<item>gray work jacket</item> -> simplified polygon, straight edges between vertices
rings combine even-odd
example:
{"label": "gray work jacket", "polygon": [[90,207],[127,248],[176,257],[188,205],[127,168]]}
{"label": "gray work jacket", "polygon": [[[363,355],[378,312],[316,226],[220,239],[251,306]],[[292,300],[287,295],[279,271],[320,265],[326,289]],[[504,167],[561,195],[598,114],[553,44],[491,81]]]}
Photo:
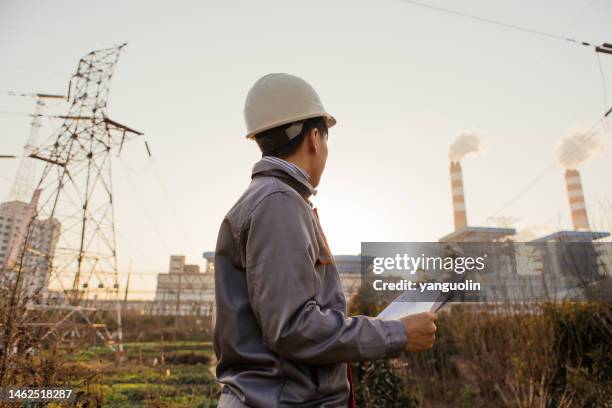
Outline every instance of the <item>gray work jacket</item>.
{"label": "gray work jacket", "polygon": [[308,198],[314,190],[306,179],[297,174],[291,174],[276,164],[260,160],[254,167],[250,185],[223,220],[218,237],[215,255],[216,324],[214,331],[214,347],[218,362],[216,371],[218,380],[233,394],[227,406],[262,408],[285,407],[347,407],[349,392],[346,362],[372,360],[399,355],[407,341],[402,322],[395,320],[382,320],[363,316],[347,317],[345,301],[338,272],[316,214]]}

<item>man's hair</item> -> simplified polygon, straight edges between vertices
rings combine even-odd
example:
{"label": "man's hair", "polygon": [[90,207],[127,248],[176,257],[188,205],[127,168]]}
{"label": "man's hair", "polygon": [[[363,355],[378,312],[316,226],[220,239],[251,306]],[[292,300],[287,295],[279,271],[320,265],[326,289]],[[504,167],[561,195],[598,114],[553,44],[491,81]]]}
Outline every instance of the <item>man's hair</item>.
{"label": "man's hair", "polygon": [[259,147],[262,152],[262,156],[272,156],[284,159],[294,154],[298,149],[306,137],[313,129],[317,128],[322,138],[328,131],[327,122],[324,117],[316,117],[304,120],[301,133],[292,139],[286,134],[285,130],[295,124],[292,123],[270,129],[255,135],[255,139]]}

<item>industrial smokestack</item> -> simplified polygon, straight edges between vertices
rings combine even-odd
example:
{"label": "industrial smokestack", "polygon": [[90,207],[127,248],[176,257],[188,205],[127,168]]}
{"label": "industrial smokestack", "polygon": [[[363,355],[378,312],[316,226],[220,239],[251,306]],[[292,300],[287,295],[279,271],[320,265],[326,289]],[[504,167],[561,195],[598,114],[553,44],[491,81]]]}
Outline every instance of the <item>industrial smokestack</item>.
{"label": "industrial smokestack", "polygon": [[451,183],[453,204],[455,231],[467,226],[467,217],[464,192],[463,185],[462,170],[460,162],[467,154],[472,153],[477,154],[483,149],[484,145],[483,141],[477,134],[471,133],[462,133],[453,143],[450,147],[449,154]]}
{"label": "industrial smokestack", "polygon": [[587,160],[595,154],[600,152],[605,148],[606,140],[602,134],[595,131],[588,131],[586,132],[575,132],[561,141],[557,147],[556,153],[558,162],[566,169],[565,176],[566,185],[570,207],[573,226],[575,230],[590,230],[582,186],[580,174],[576,169],[578,165]]}
{"label": "industrial smokestack", "polygon": [[453,203],[454,219],[455,230],[458,230],[467,226],[467,218],[463,185],[462,170],[459,162],[451,162],[450,166],[450,170],[452,194]]}
{"label": "industrial smokestack", "polygon": [[589,230],[590,228],[585,203],[580,174],[577,170],[570,169],[565,171],[565,177],[573,225],[575,230]]}

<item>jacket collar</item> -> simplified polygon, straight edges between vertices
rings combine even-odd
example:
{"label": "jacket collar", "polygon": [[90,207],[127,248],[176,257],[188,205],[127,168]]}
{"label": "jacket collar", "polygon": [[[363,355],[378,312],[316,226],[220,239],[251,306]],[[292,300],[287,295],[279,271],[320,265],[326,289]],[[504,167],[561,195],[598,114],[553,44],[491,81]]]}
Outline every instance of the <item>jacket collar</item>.
{"label": "jacket collar", "polygon": [[303,175],[298,173],[290,172],[279,165],[275,163],[264,160],[259,160],[254,166],[252,172],[252,178],[259,176],[273,176],[282,179],[288,184],[302,195],[306,200],[311,195],[316,195],[317,191]]}

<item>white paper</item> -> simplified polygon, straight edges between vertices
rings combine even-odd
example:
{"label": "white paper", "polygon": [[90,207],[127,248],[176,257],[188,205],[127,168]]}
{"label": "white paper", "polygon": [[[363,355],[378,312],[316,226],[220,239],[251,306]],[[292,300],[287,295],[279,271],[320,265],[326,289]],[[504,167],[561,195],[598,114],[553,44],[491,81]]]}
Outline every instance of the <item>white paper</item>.
{"label": "white paper", "polygon": [[403,301],[399,301],[395,300],[388,305],[378,316],[379,318],[394,319],[398,319],[406,316],[415,314],[425,312],[431,311],[435,303],[436,302],[425,302]]}
{"label": "white paper", "polygon": [[419,301],[421,302],[414,301],[414,295],[409,291],[405,291],[392,301],[378,316],[379,318],[394,319],[398,319],[402,317],[423,312],[432,311],[433,308],[436,302],[427,302]]}
{"label": "white paper", "polygon": [[[436,313],[448,304],[452,302],[454,296],[452,292],[446,293],[438,291],[436,296],[431,296],[436,300],[432,302],[420,301],[414,301],[416,297],[413,291],[407,290],[401,294],[388,305],[377,317],[389,319],[398,319],[410,315],[426,312]],[[452,276],[448,281],[462,282],[466,279],[467,273]]]}
{"label": "white paper", "polygon": [[436,297],[436,301],[415,301],[414,293],[409,290],[402,293],[387,306],[377,317],[389,319],[398,319],[410,315],[426,312],[436,313],[446,305],[453,297],[441,292]]}

